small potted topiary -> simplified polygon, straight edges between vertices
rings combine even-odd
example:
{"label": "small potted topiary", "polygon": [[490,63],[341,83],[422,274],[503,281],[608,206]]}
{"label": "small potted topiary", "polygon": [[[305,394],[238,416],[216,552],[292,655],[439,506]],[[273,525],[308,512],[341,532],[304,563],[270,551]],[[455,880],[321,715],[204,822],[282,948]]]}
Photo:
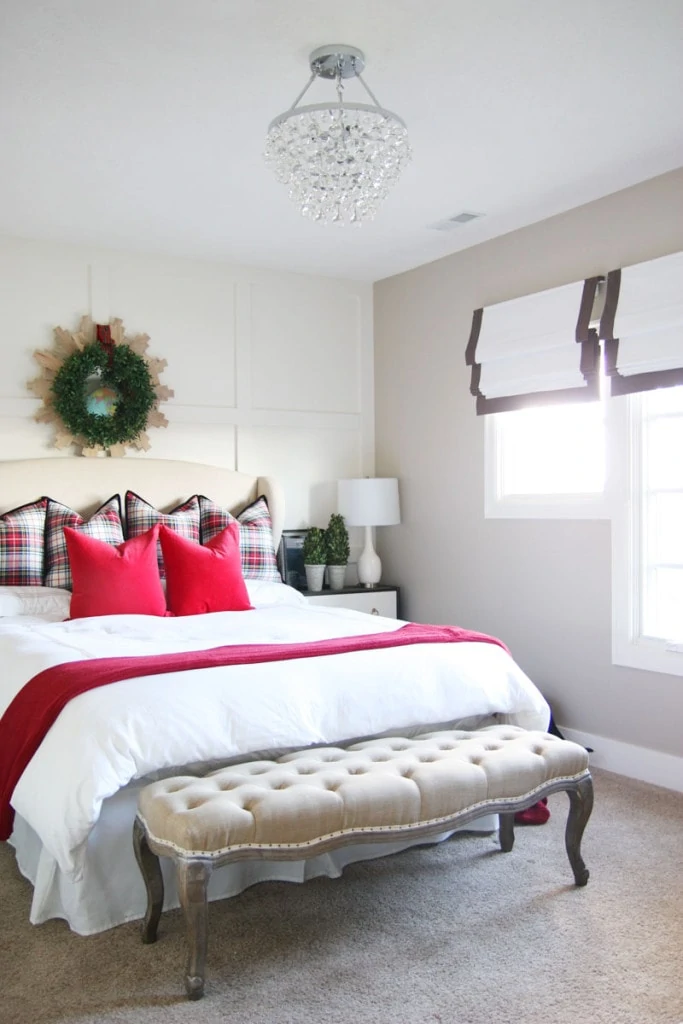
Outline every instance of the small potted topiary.
{"label": "small potted topiary", "polygon": [[346,568],[350,551],[348,533],[345,525],[344,518],[341,514],[336,513],[331,515],[325,536],[327,551],[327,560],[329,584],[332,590],[341,590],[344,586]]}
{"label": "small potted topiary", "polygon": [[310,527],[307,532],[302,548],[302,555],[306,574],[308,591],[322,591],[327,554],[327,549],[324,530],[317,527]]}

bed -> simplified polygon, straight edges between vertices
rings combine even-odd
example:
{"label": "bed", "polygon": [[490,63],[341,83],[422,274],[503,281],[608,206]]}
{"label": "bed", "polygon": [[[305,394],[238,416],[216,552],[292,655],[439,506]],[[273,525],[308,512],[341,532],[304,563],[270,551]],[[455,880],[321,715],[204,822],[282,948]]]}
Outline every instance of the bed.
{"label": "bed", "polygon": [[[26,767],[13,793],[14,827],[10,838],[20,871],[34,885],[30,917],[33,924],[60,917],[78,934],[92,934],[144,915],[146,893],[134,859],[131,837],[139,789],[150,781],[183,771],[198,774],[228,764],[310,746],[343,745],[376,735],[413,734],[430,727],[471,727],[500,721],[545,730],[550,712],[541,694],[504,648],[472,642],[365,651],[292,661],[195,669],[125,680],[81,694],[65,706]],[[200,649],[240,643],[305,642],[396,631],[403,623],[349,610],[309,606],[300,593],[274,580],[246,579],[253,611],[167,618],[138,615],[114,615],[65,621],[63,600],[32,614],[0,616],[0,715],[32,676],[64,661]],[[198,493],[235,512],[264,494],[271,517],[273,544],[277,545],[284,521],[284,495],[274,480],[196,464],[144,458],[130,460],[55,458],[0,463],[0,513],[47,495],[88,517],[112,494],[134,490],[160,510],[173,508]],[[405,849],[406,842],[347,848],[302,863],[244,862],[217,870],[208,896],[213,899],[235,894],[264,879],[299,881],[321,874],[337,876],[348,862]],[[178,905],[173,877],[168,875],[166,907]],[[496,822],[481,821],[480,828],[493,828]]]}

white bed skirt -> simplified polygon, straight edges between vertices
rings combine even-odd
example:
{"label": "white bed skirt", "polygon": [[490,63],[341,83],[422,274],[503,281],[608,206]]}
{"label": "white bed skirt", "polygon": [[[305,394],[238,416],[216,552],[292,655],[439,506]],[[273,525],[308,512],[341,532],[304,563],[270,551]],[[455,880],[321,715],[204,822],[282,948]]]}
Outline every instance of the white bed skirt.
{"label": "white bed skirt", "polygon": [[[83,878],[77,881],[62,872],[30,826],[17,814],[10,843],[14,846],[19,869],[34,887],[29,921],[38,925],[52,918],[64,919],[75,933],[82,935],[95,934],[129,921],[143,918],[146,907],[146,893],[132,848],[132,822],[136,813],[138,791],[144,783],[130,785],[105,801],[99,820],[89,838]],[[224,866],[213,873],[209,888],[209,900],[235,896],[253,884],[264,881],[302,882],[318,876],[338,877],[348,863],[385,856],[426,842],[422,840],[407,842],[366,844],[350,846],[305,861],[287,862],[245,861]],[[164,910],[180,906],[171,861],[162,858],[165,883]],[[468,830],[491,832],[498,828],[497,816],[488,815],[468,826]],[[449,837],[450,832],[430,841],[438,842]]]}

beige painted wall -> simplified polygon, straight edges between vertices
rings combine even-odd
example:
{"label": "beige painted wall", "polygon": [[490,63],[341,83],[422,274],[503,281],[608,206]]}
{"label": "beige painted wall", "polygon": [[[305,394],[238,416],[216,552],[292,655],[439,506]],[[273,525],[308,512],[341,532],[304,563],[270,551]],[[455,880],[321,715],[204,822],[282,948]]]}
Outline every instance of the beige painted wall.
{"label": "beige painted wall", "polygon": [[682,754],[683,678],[613,666],[611,662],[611,582],[610,523],[602,521],[484,520],[484,422],[475,413],[464,356],[474,308],[683,249],[683,169],[379,283],[375,287],[376,474],[400,477],[403,524],[378,531],[378,549],[383,559],[385,580],[402,586],[402,615],[422,621],[452,622],[498,635],[506,641],[516,659],[550,700],[558,720],[568,727],[673,754]]}

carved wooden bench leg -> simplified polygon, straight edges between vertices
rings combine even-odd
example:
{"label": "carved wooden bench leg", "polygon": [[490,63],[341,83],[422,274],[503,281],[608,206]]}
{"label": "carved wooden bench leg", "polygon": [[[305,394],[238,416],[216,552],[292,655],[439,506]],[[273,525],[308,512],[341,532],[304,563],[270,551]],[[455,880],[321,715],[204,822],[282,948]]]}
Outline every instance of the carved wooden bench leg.
{"label": "carved wooden bench leg", "polygon": [[510,852],[514,844],[514,813],[499,813],[499,841],[502,852]]}
{"label": "carved wooden bench leg", "polygon": [[[565,841],[567,853],[577,886],[585,886],[590,875],[581,856],[580,848],[582,837],[593,807],[593,780],[589,776],[567,790],[570,806],[565,835]],[[514,844],[514,814],[499,813],[499,841],[502,852],[510,852]]]}
{"label": "carved wooden bench leg", "polygon": [[185,982],[187,995],[191,999],[200,999],[204,993],[205,969],[207,946],[207,890],[209,878],[211,874],[211,864],[205,861],[179,860],[176,862],[180,902],[185,916],[188,940],[188,953]]}
{"label": "carved wooden bench leg", "polygon": [[147,891],[147,908],[142,928],[142,943],[154,943],[157,938],[157,930],[164,900],[164,886],[163,877],[158,856],[150,850],[145,831],[137,817],[134,823],[133,838],[134,851]]}
{"label": "carved wooden bench leg", "polygon": [[584,779],[573,789],[568,790],[570,806],[565,835],[565,840],[567,852],[577,886],[586,886],[589,876],[589,872],[581,856],[580,848],[582,837],[593,807],[593,785],[592,780],[589,776]]}

